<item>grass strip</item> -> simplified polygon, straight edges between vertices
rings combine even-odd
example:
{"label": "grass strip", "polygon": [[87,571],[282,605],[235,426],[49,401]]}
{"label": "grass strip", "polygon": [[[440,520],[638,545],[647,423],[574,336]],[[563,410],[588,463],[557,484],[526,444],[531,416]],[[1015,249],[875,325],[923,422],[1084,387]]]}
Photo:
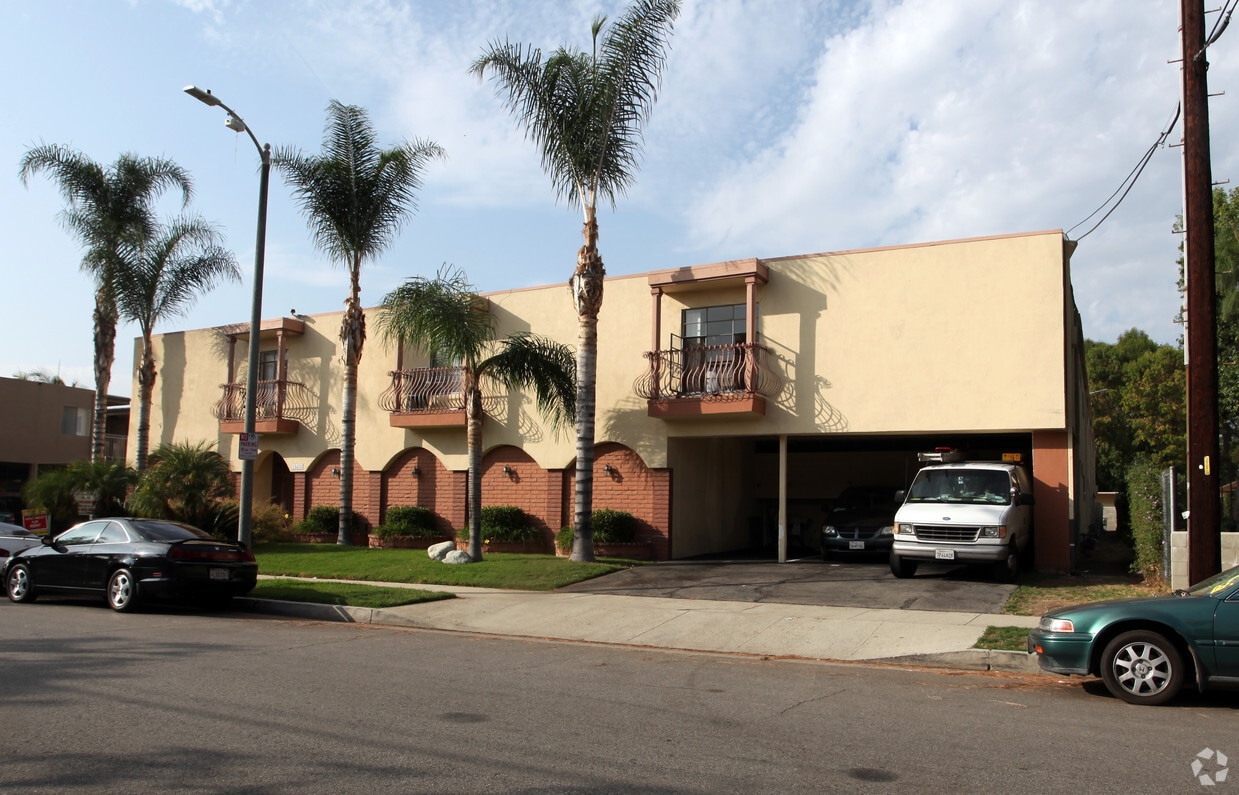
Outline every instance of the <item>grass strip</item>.
{"label": "grass strip", "polygon": [[975,643],[973,648],[982,649],[1026,652],[1029,629],[1024,627],[1003,626],[988,626],[979,640]]}
{"label": "grass strip", "polygon": [[574,562],[550,555],[493,553],[485,556],[481,562],[466,564],[446,564],[429,558],[425,550],[397,549],[377,549],[329,544],[275,543],[257,545],[253,549],[263,575],[364,581],[451,585],[539,591],[546,591],[639,565],[637,561],[610,559],[592,563]]}
{"label": "grass strip", "polygon": [[247,596],[252,598],[371,608],[385,608],[454,598],[454,594],[399,587],[362,585],[354,583],[308,582],[297,580],[277,579],[259,581],[256,586]]}

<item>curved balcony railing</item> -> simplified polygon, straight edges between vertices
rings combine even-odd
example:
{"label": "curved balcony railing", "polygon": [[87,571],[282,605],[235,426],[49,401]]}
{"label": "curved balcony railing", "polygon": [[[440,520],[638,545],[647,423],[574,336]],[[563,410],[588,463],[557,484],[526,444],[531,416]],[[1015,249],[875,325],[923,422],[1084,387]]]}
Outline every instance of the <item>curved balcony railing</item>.
{"label": "curved balcony railing", "polygon": [[392,413],[438,413],[450,411],[461,411],[465,409],[464,390],[464,367],[449,367],[419,368],[390,372],[391,384],[378,398],[379,408]]}
{"label": "curved balcony railing", "polygon": [[[290,419],[306,424],[313,419],[316,403],[313,393],[303,383],[286,380],[263,380],[258,382],[255,404],[255,417],[257,421]],[[212,408],[213,415],[222,422],[240,422],[244,420],[246,396],[246,384],[242,382],[222,383],[223,396]]]}
{"label": "curved balcony railing", "polygon": [[754,342],[730,345],[708,346],[644,353],[650,368],[634,382],[634,393],[648,400],[675,398],[696,398],[706,400],[737,400],[756,395],[771,399],[776,398],[783,388],[783,379],[779,372],[768,363],[774,357],[767,348]]}

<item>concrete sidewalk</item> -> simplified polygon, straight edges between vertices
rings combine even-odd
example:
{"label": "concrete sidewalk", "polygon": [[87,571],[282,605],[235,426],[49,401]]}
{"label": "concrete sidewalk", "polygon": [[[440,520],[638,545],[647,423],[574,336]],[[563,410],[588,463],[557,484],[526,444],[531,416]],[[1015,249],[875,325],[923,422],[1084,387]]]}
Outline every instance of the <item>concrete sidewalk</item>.
{"label": "concrete sidewalk", "polygon": [[377,624],[533,638],[683,650],[838,661],[876,661],[975,670],[1038,671],[1035,658],[1022,652],[1001,652],[971,649],[987,626],[1036,627],[1038,618],[974,613],[842,607],[554,592],[537,592],[396,583],[366,583],[451,592],[458,598],[386,609],[356,608],[250,599],[238,600],[255,611],[320,620]]}

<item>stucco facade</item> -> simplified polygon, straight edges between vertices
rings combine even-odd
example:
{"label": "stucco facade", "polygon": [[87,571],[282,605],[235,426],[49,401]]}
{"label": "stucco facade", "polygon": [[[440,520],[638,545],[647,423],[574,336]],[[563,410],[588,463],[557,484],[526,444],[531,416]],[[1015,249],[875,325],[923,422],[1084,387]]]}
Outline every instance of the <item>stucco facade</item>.
{"label": "stucco facade", "polygon": [[[1036,558],[1039,568],[1070,569],[1075,540],[1091,513],[1093,454],[1079,321],[1070,289],[1069,254],[1060,230],[1015,235],[696,266],[607,279],[600,318],[594,506],[630,510],[640,518],[656,557],[686,557],[769,544],[772,536],[810,547],[830,500],[849,484],[881,483],[905,487],[916,470],[915,452],[947,444],[985,457],[1013,450],[1031,460],[1036,489]],[[465,430],[450,411],[428,399],[411,400],[412,384],[430,363],[424,352],[387,343],[372,332],[360,366],[354,507],[373,525],[390,505],[418,503],[434,509],[447,528],[464,526]],[[254,494],[282,501],[298,517],[312,504],[335,504],[342,369],[337,341],[340,313],[267,320],[261,346],[282,391],[264,401],[296,422],[262,424]],[[575,447],[573,429],[548,427],[529,395],[491,395],[484,430],[483,504],[519,504],[549,533],[570,522]],[[221,384],[244,381],[246,328],[233,327],[162,334],[154,340],[159,372],[152,413],[152,443],[206,439],[237,461],[236,426],[221,418]],[[529,330],[574,346],[578,327],[564,286],[487,293],[486,297],[501,334]],[[267,306],[279,305],[278,284],[267,285]]]}

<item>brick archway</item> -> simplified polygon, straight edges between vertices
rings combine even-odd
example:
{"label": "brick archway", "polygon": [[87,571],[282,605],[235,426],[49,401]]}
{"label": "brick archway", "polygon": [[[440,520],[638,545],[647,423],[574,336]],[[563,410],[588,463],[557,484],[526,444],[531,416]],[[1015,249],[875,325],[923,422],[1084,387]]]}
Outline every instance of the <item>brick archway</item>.
{"label": "brick archway", "polygon": [[422,506],[435,512],[437,526],[446,535],[453,535],[466,524],[465,498],[466,473],[449,470],[432,451],[419,447],[408,449],[392,461],[382,474],[382,512],[384,520],[389,508],[397,506]]}
{"label": "brick archway", "polygon": [[[648,468],[638,453],[625,445],[613,441],[596,445],[593,475],[593,509],[606,508],[630,512],[639,522],[638,540],[651,542],[653,559],[666,561],[670,554],[671,516],[671,470]],[[566,472],[563,502],[565,515],[570,523],[574,512],[575,461]]]}

